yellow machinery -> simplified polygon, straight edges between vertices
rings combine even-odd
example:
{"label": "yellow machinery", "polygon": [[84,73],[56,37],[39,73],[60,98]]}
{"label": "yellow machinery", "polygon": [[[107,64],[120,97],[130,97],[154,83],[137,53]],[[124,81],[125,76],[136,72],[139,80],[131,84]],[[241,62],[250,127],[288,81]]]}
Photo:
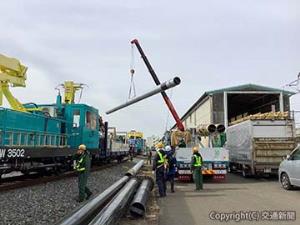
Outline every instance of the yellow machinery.
{"label": "yellow machinery", "polygon": [[127,137],[130,139],[143,138],[143,134],[144,133],[133,130],[131,130],[131,131],[127,133]]}
{"label": "yellow machinery", "polygon": [[192,138],[192,136],[190,132],[186,130],[185,131],[175,130],[173,131],[171,131],[171,146],[178,146],[181,141],[184,141],[184,143],[189,144],[191,142]]}
{"label": "yellow machinery", "polygon": [[145,145],[145,142],[143,138],[143,134],[144,133],[133,130],[131,130],[131,131],[127,133],[128,140],[128,144],[131,146],[134,146],[134,150],[136,154],[140,154],[144,149]]}
{"label": "yellow machinery", "polygon": [[9,84],[13,87],[23,87],[27,86],[25,84],[27,67],[21,64],[17,59],[11,58],[5,56],[0,54],[0,105],[4,104],[3,103],[3,96],[5,96],[10,105],[12,109],[23,112],[27,112],[26,108],[13,96],[9,89]]}
{"label": "yellow machinery", "polygon": [[74,103],[75,99],[75,97],[76,91],[84,89],[83,88],[84,84],[80,83],[75,83],[72,81],[65,81],[64,84],[59,85],[64,88],[64,103],[66,104],[70,104]]}
{"label": "yellow machinery", "polygon": [[[0,54],[0,105],[4,104],[3,103],[3,96],[5,96],[10,105],[12,109],[23,112],[27,112],[36,110],[40,110],[38,108],[36,109],[29,108],[27,109],[13,96],[9,89],[9,86],[16,87],[24,87],[26,86],[25,82],[27,78],[26,75],[27,67],[21,64],[18,60],[14,58],[10,58]],[[64,88],[64,103],[69,104],[74,103],[76,91],[83,89],[84,84],[79,83],[75,83],[72,81],[65,81],[64,84],[59,85]]]}

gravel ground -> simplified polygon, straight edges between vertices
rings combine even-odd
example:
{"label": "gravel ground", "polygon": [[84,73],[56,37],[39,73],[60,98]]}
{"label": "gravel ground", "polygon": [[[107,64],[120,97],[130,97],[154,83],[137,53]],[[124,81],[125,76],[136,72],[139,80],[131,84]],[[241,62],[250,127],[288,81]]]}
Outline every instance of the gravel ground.
{"label": "gravel ground", "polygon": [[[37,225],[44,224],[51,225],[56,223],[72,211],[82,203],[78,203],[74,200],[78,195],[78,190],[77,179],[76,177],[31,187],[13,190],[8,192],[0,193],[0,225]],[[116,166],[92,173],[89,178],[88,182],[88,186],[94,194],[102,192],[116,181],[123,176],[124,172],[130,168],[136,163],[132,162],[126,162]]]}

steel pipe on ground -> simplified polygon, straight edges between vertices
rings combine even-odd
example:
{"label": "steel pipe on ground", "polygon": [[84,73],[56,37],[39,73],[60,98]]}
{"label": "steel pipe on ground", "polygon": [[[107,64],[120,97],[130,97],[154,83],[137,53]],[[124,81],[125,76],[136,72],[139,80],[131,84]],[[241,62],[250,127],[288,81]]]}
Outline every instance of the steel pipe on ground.
{"label": "steel pipe on ground", "polygon": [[98,212],[101,207],[102,206],[123,187],[126,182],[130,179],[128,176],[125,176],[119,180],[112,185],[103,192],[88,202],[82,207],[69,217],[65,219],[60,223],[57,225],[84,225],[89,223],[92,219]]}
{"label": "steel pipe on ground", "polygon": [[144,164],[144,160],[140,160],[136,165],[126,172],[125,176],[135,176],[140,169],[141,169]]}
{"label": "steel pipe on ground", "polygon": [[109,114],[119,110],[147,98],[159,93],[160,93],[166,90],[174,87],[180,84],[181,81],[179,77],[176,77],[159,85],[153,90],[146,93],[142,95],[132,99],[127,102],[112,109],[106,112],[106,114]]}
{"label": "steel pipe on ground", "polygon": [[143,217],[145,213],[146,209],[146,204],[148,200],[149,196],[149,195],[154,185],[154,181],[152,179],[148,178],[146,179],[144,179],[141,184],[137,191],[137,192],[130,206],[130,213],[133,217],[137,218],[139,217]]}
{"label": "steel pipe on ground", "polygon": [[137,179],[135,178],[131,178],[127,183],[120,191],[112,200],[89,224],[90,225],[106,225],[115,224],[116,220],[120,217],[121,217],[123,213],[125,208],[128,204],[129,201],[133,196],[139,184]]}
{"label": "steel pipe on ground", "polygon": [[98,195],[76,211],[71,215],[65,218],[60,222],[56,225],[85,225],[89,223],[97,214],[102,206],[121,189],[130,178],[128,177],[136,175],[140,168],[143,166],[144,162],[145,161],[141,160],[131,169],[127,172],[128,176],[123,177],[108,188],[105,191]]}

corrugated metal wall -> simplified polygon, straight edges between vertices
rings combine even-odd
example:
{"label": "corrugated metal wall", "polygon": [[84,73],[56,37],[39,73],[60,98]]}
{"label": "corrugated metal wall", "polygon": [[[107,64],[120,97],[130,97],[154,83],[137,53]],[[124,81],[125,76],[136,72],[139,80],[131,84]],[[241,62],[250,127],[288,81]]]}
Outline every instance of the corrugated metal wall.
{"label": "corrugated metal wall", "polygon": [[[186,118],[184,118],[183,122],[186,128],[196,127],[203,124],[211,124],[209,123],[218,124],[225,124],[224,119],[224,93],[215,93],[205,99],[197,106],[195,108]],[[290,100],[288,95],[284,95],[283,97],[284,107],[284,111],[289,111],[290,109]],[[276,108],[276,110],[279,110],[279,103],[278,101]],[[211,102],[210,100],[211,97]]]}
{"label": "corrugated metal wall", "polygon": [[201,105],[196,108],[192,113],[190,113],[188,117],[183,120],[183,122],[186,128],[191,128],[196,127],[201,124],[210,124],[211,122],[211,103],[209,98],[208,98],[204,100]]}
{"label": "corrugated metal wall", "polygon": [[212,123],[217,124],[224,124],[224,94],[222,93],[218,93],[220,94],[216,94],[212,95],[212,101],[213,107],[212,106],[213,113],[212,111],[213,118]]}

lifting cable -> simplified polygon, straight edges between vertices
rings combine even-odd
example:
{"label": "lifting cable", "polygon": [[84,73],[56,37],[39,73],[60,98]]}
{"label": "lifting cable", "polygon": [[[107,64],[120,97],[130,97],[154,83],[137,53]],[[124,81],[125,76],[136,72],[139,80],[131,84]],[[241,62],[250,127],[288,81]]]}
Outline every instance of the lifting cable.
{"label": "lifting cable", "polygon": [[79,104],[81,100],[83,91],[83,88],[80,88],[80,94],[79,98],[78,103]]}
{"label": "lifting cable", "polygon": [[83,93],[83,89],[85,85],[88,89],[90,87],[86,84],[81,83],[80,86],[81,86],[80,89],[80,94],[79,98],[78,103],[79,104],[81,100]]}
{"label": "lifting cable", "polygon": [[295,89],[296,93],[297,91],[297,95],[300,91],[300,86],[299,88],[300,82],[300,73],[299,73],[296,80],[293,81],[288,84],[287,83],[284,87],[283,85],[283,90],[286,86],[287,87]]}
{"label": "lifting cable", "polygon": [[134,80],[134,72],[135,74],[134,65],[135,67],[134,62],[135,62],[134,57],[134,47],[132,43],[131,48],[131,54],[130,71],[130,85],[128,99],[129,100],[136,97],[136,92]]}

